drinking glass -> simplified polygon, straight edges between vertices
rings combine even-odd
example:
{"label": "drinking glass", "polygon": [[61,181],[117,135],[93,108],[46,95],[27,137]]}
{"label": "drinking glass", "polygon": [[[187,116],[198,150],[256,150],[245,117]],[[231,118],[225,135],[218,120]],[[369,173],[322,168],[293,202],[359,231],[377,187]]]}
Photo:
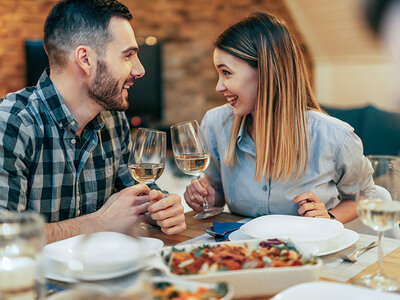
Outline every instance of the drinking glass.
{"label": "drinking glass", "polygon": [[[135,137],[134,136],[128,164],[128,168],[133,178],[140,183],[147,183],[145,184],[153,183],[161,176],[164,170],[166,157],[166,133],[158,130],[146,128],[139,128]],[[141,223],[140,228],[147,231],[153,227],[149,224]]]}
{"label": "drinking glass", "polygon": [[355,283],[370,287],[382,291],[396,291],[400,290],[400,282],[390,278],[384,274],[382,260],[383,256],[382,249],[382,238],[385,231],[393,228],[393,226],[398,226],[400,215],[400,157],[372,155],[368,156],[373,168],[373,177],[376,187],[375,189],[364,193],[360,192],[357,203],[357,209],[359,217],[364,225],[368,226],[378,232],[378,239],[379,243],[378,250],[378,257],[379,267],[376,273],[365,275],[354,280]]}
{"label": "drinking glass", "polygon": [[162,174],[164,170],[166,155],[166,133],[161,131],[145,128],[139,128],[137,133],[133,140],[132,148],[131,148],[128,166],[130,173],[135,180],[141,183],[154,183]]}
{"label": "drinking glass", "polygon": [[[205,171],[209,164],[210,158],[210,151],[205,137],[201,130],[199,125],[195,119],[191,121],[179,123],[171,126],[171,133],[172,145],[175,161],[179,169],[186,174],[195,176],[199,179],[201,174]],[[218,214],[223,211],[223,207],[209,207],[205,197],[203,197],[203,211],[198,213],[193,217],[196,219],[201,219],[210,217]]]}
{"label": "drinking glass", "polygon": [[29,212],[17,213],[19,212],[0,211],[0,299],[45,299],[45,282],[43,274],[43,262],[41,252],[44,242],[44,222],[42,218],[39,214]]}

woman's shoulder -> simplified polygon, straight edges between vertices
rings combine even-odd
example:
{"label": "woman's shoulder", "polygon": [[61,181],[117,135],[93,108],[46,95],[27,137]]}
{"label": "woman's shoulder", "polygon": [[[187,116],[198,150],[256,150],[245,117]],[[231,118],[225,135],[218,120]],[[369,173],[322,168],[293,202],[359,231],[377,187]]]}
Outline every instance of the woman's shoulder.
{"label": "woman's shoulder", "polygon": [[219,126],[232,123],[234,117],[233,110],[231,106],[227,104],[223,104],[225,105],[218,106],[207,111],[203,118],[202,122],[206,124],[208,126]]}
{"label": "woman's shoulder", "polygon": [[309,127],[315,130],[319,130],[329,132],[336,132],[345,134],[354,131],[353,127],[347,123],[320,111],[309,110],[307,113],[307,120]]}

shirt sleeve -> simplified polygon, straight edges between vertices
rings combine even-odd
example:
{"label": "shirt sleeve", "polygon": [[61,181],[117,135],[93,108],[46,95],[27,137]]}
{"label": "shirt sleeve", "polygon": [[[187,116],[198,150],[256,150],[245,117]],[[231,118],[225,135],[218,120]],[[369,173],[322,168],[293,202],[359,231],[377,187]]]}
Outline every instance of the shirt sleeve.
{"label": "shirt sleeve", "polygon": [[25,126],[19,117],[11,113],[2,111],[0,119],[0,195],[3,195],[0,199],[0,208],[16,211],[23,211],[27,209],[27,195],[29,174],[35,147],[34,141],[33,137],[37,135],[29,128]]}
{"label": "shirt sleeve", "polygon": [[373,170],[367,158],[363,154],[363,148],[361,140],[354,132],[349,132],[345,137],[343,142],[338,151],[336,158],[336,163],[334,180],[335,180],[339,194],[340,200],[356,200],[359,189],[362,193],[366,193],[374,188],[374,183],[372,177]]}
{"label": "shirt sleeve", "polygon": [[205,171],[205,176],[211,185],[219,194],[224,195],[221,176],[221,169],[220,154],[218,150],[218,143],[217,138],[214,127],[216,122],[209,113],[206,113],[202,120],[201,124],[201,128],[203,132],[206,136],[211,153],[210,163],[208,167]]}

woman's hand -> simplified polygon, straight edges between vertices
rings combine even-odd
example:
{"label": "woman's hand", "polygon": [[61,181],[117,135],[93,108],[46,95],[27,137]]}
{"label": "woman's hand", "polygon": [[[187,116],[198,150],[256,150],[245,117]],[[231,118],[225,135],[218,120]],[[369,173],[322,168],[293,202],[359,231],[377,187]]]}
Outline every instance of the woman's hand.
{"label": "woman's hand", "polygon": [[320,200],[315,194],[310,191],[303,193],[295,197],[293,201],[294,203],[298,203],[299,207],[298,212],[300,216],[310,217],[329,218],[330,218],[330,215],[329,215],[324,203],[320,201]]}
{"label": "woman's hand", "polygon": [[210,207],[215,205],[215,190],[204,177],[199,179],[193,179],[190,185],[187,186],[184,195],[185,200],[187,203],[195,212],[199,212],[203,211],[203,203],[205,199]]}

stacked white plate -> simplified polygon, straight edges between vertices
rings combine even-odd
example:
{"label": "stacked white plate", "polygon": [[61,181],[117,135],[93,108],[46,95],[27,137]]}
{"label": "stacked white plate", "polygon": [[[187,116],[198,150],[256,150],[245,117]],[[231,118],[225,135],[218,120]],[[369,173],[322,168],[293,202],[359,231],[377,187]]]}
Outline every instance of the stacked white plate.
{"label": "stacked white plate", "polygon": [[99,232],[90,235],[87,239],[81,235],[46,245],[43,250],[45,276],[50,279],[69,282],[74,282],[76,278],[87,280],[100,280],[113,278],[125,275],[135,271],[143,266],[140,262],[143,258],[148,257],[154,254],[163,247],[163,241],[152,238],[143,238],[135,239],[127,235],[114,232]]}
{"label": "stacked white plate", "polygon": [[333,253],[345,249],[354,243],[359,239],[359,235],[352,230],[344,229],[343,224],[335,220],[319,218],[307,218],[298,216],[280,215],[269,215],[256,218],[243,225],[240,229],[232,233],[228,238],[232,241],[236,241],[252,239],[262,239],[277,238],[286,240],[289,239],[296,243],[312,245],[318,249],[315,254],[321,256]]}

